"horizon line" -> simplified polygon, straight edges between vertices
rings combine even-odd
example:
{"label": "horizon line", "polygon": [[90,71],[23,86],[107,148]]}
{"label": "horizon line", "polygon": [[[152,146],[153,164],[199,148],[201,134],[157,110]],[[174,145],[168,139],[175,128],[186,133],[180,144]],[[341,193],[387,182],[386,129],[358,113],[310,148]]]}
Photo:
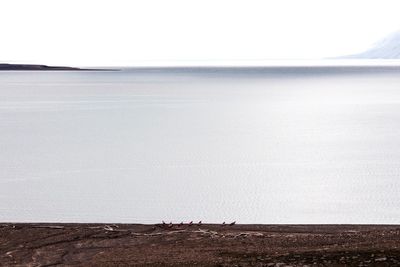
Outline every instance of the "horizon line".
{"label": "horizon line", "polygon": [[336,66],[341,67],[381,66],[400,66],[400,59],[367,59],[363,58],[359,59],[351,58],[352,59],[344,58],[326,58],[324,59],[297,59],[251,60],[226,60],[204,61],[140,61],[130,64],[95,64],[91,65],[87,64],[71,64],[49,63],[17,62],[10,61],[0,62],[0,64],[25,65],[41,65],[53,67],[66,67],[89,68],[208,68],[212,67],[219,68],[231,68],[240,67],[244,68],[259,67],[332,67]]}

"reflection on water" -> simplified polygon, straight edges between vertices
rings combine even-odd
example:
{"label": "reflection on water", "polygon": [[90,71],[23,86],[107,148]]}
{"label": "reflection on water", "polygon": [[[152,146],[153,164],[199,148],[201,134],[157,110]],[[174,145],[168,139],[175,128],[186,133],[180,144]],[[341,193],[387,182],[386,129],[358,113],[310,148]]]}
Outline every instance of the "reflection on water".
{"label": "reflection on water", "polygon": [[400,223],[400,200],[397,195],[400,188],[400,72],[394,69],[355,69],[351,71],[311,69],[298,71],[280,69],[237,70],[128,70],[117,72],[2,72],[0,78],[0,221],[127,222],[145,222],[201,220],[211,222],[236,220],[241,223]]}

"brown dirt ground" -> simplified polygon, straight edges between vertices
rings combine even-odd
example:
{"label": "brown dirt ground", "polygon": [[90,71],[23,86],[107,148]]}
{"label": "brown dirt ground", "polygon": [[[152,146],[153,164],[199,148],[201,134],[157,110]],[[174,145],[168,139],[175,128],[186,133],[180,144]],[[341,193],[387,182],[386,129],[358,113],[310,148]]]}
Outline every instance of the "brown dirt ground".
{"label": "brown dirt ground", "polygon": [[245,225],[225,226],[208,224],[204,225],[174,225],[170,227],[166,225],[112,224],[10,224],[2,223],[0,227],[0,266],[54,266],[58,265],[77,266],[239,266],[382,266],[400,266],[400,226],[348,225]]}

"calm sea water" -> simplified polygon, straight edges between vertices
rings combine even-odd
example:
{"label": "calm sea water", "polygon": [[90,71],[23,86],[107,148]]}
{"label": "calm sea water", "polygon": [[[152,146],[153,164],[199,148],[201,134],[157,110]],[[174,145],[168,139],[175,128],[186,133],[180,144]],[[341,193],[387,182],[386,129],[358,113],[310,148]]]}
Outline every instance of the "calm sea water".
{"label": "calm sea water", "polygon": [[83,222],[143,222],[202,220],[208,222],[237,221],[241,223],[400,223],[400,70],[380,68],[350,68],[346,69],[312,68],[237,69],[147,69],[112,72],[0,72],[0,221]]}

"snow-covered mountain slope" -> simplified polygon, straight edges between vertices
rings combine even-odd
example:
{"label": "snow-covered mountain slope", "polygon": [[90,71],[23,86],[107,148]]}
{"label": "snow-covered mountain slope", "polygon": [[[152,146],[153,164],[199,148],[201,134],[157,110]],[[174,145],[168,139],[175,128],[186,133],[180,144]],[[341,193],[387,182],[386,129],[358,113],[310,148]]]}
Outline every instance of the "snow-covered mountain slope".
{"label": "snow-covered mountain slope", "polygon": [[376,43],[376,45],[370,49],[362,53],[349,56],[345,57],[347,58],[351,58],[374,59],[400,59],[400,31],[399,31],[392,34],[380,41]]}

